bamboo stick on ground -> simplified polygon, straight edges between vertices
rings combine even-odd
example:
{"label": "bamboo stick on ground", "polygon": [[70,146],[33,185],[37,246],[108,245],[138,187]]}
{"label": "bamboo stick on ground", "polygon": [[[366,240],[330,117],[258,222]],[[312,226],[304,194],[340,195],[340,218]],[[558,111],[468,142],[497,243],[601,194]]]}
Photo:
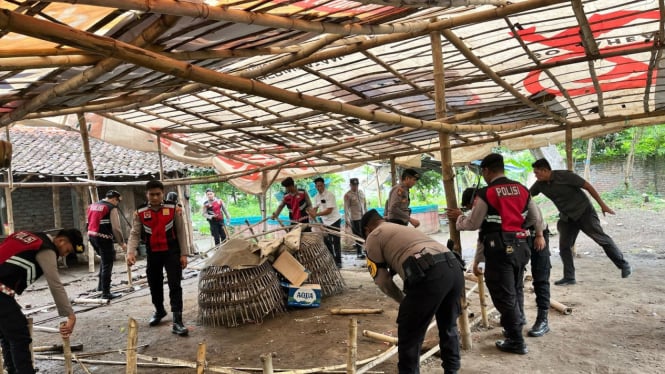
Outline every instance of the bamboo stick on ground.
{"label": "bamboo stick on ground", "polygon": [[79,366],[84,370],[86,374],[91,374],[91,373],[84,364],[84,363],[80,361],[78,357],[76,355],[72,354],[73,359],[74,359]]}
{"label": "bamboo stick on ground", "polygon": [[108,304],[110,303],[110,299],[102,298],[92,299],[94,298],[76,298],[72,300],[72,301],[77,304],[92,304],[103,305]]}
{"label": "bamboo stick on ground", "polygon": [[[72,360],[72,356],[69,337],[63,336],[63,355],[65,360],[64,365],[65,374],[73,374]],[[66,326],[66,322],[62,321],[60,324],[61,327]]]}
{"label": "bamboo stick on ground", "polygon": [[565,315],[570,315],[572,312],[572,307],[569,307],[555,300],[551,299],[550,300],[550,307]]}
{"label": "bamboo stick on ground", "polygon": [[[52,344],[54,345],[46,346],[37,346],[33,347],[33,352],[57,352],[62,353],[64,352],[64,348],[63,344]],[[70,350],[73,351],[79,351],[83,350],[83,345],[82,343],[78,343],[73,345],[70,344]]]}
{"label": "bamboo stick on ground", "polygon": [[477,290],[479,286],[478,284],[474,284],[470,290],[466,291],[466,298],[468,299],[471,294]]}
{"label": "bamboo stick on ground", "polygon": [[[41,326],[34,326],[32,327],[33,331],[37,331],[51,333],[59,333],[59,329],[49,327]],[[28,319],[31,320],[31,319],[32,318]]]}
{"label": "bamboo stick on ground", "polygon": [[362,314],[379,314],[383,313],[383,309],[361,308],[362,309],[344,308],[332,308],[331,310],[330,308],[330,313],[334,315],[341,315]]}
{"label": "bamboo stick on ground", "polygon": [[397,337],[390,336],[375,332],[368,330],[363,330],[362,335],[371,339],[377,340],[383,342],[391,343],[396,345],[398,340]]}

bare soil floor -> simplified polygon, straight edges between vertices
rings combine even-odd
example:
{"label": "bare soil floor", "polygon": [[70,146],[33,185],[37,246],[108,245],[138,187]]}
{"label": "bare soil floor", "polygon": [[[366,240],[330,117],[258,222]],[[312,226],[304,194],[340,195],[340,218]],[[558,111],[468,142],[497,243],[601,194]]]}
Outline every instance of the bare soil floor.
{"label": "bare soil floor", "polygon": [[[605,228],[618,244],[632,265],[635,273],[625,280],[597,245],[581,234],[577,244],[577,286],[552,286],[552,298],[573,308],[572,314],[566,316],[551,310],[550,319],[551,332],[540,338],[527,338],[529,354],[520,356],[498,352],[494,345],[501,332],[495,313],[491,319],[492,328],[475,327],[472,332],[472,348],[463,352],[461,373],[665,373],[665,286],[662,281],[665,258],[662,232],[664,213],[633,209],[617,211],[617,215],[603,218]],[[179,337],[170,333],[171,316],[165,318],[160,326],[150,328],[146,323],[153,310],[147,287],[127,294],[107,305],[87,310],[85,306],[77,306],[78,320],[72,343],[82,343],[84,350],[79,354],[123,349],[127,343],[127,324],[130,316],[138,321],[140,353],[195,362],[198,343],[206,342],[208,364],[233,367],[240,370],[260,372],[262,354],[272,353],[274,369],[297,369],[346,364],[349,317],[330,315],[329,309],[338,307],[351,308],[381,308],[386,312],[376,315],[358,315],[358,358],[362,359],[374,356],[388,349],[389,345],[363,337],[359,331],[368,330],[396,336],[396,304],[381,293],[364,270],[363,262],[346,253],[342,273],[348,287],[342,295],[325,298],[320,308],[293,310],[262,322],[233,328],[210,328],[197,325],[197,279],[195,270],[186,271],[189,278],[183,281],[185,292],[185,322],[191,331],[189,337]],[[60,270],[71,297],[83,296],[97,285],[96,275],[88,273],[85,264]],[[52,301],[44,282],[40,280],[18,299],[21,304],[34,310]],[[562,276],[556,235],[552,240],[552,282]],[[107,364],[85,363],[90,373],[122,373],[126,368]],[[40,373],[63,373],[63,361],[37,360]],[[32,314],[36,325],[55,327],[58,321],[53,311]],[[60,343],[59,335],[35,331],[33,344],[40,346]],[[533,290],[527,283],[525,305],[530,326],[536,316]],[[178,368],[174,369],[139,367],[139,373],[194,373],[195,369]],[[375,372],[396,373],[396,355],[371,369]],[[423,363],[422,373],[441,373],[440,360],[435,356]],[[466,258],[471,256],[476,234],[465,233],[463,240]],[[119,259],[114,270],[114,284],[127,278],[124,264]],[[120,352],[88,357],[96,360],[125,361]],[[469,297],[472,320],[480,315],[477,294]],[[436,344],[436,329],[432,329],[425,343],[428,347]],[[82,367],[74,364],[74,373],[86,373]],[[145,269],[139,265],[133,275],[143,274]],[[444,242],[448,234],[439,233],[436,238]]]}

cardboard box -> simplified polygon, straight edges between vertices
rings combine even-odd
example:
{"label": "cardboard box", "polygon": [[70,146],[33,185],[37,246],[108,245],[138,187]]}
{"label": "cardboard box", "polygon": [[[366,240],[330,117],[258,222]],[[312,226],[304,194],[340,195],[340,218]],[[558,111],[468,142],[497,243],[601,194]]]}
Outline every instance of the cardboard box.
{"label": "cardboard box", "polygon": [[283,275],[289,282],[295,286],[300,286],[307,278],[309,274],[305,270],[305,268],[285,249],[272,264],[273,268]]}
{"label": "cardboard box", "polygon": [[319,284],[303,284],[299,286],[295,286],[287,283],[282,283],[282,286],[286,287],[288,294],[287,305],[297,307],[319,307],[321,302],[321,288]]}

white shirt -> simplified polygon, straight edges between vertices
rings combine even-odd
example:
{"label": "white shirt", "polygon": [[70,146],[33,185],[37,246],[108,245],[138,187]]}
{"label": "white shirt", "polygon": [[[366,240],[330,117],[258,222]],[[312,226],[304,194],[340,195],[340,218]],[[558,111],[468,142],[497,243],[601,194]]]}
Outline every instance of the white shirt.
{"label": "white shirt", "polygon": [[322,220],[325,225],[331,225],[342,218],[337,207],[335,197],[330,191],[324,189],[324,193],[318,193],[314,198],[313,208],[318,208],[318,212],[321,212],[329,208],[333,208],[330,214],[325,215],[321,215]]}

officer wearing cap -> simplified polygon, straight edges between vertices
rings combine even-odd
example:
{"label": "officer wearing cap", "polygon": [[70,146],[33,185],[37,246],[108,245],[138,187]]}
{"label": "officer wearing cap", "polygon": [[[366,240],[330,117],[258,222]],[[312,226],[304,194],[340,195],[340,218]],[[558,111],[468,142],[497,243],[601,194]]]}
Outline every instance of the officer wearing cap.
{"label": "officer wearing cap", "polygon": [[404,170],[401,176],[401,183],[393,187],[390,192],[385,207],[385,217],[388,222],[395,223],[402,225],[407,225],[410,223],[417,228],[420,224],[419,220],[411,217],[409,190],[413,187],[420,178],[420,174],[414,169],[409,168]]}
{"label": "officer wearing cap", "polygon": [[42,232],[19,231],[8,236],[0,245],[0,322],[0,340],[5,368],[7,373],[35,373],[29,346],[32,341],[28,327],[28,322],[15,298],[40,277],[44,275],[56,305],[59,316],[67,317],[67,322],[60,326],[60,334],[66,338],[70,336],[76,323],[76,318],[67,294],[58,276],[57,256],[65,257],[73,252],[84,253],[82,233],[76,229],[60,230],[53,238]]}
{"label": "officer wearing cap", "polygon": [[[361,222],[362,217],[367,210],[366,200],[363,192],[358,188],[359,184],[358,178],[351,178],[349,182],[350,184],[350,189],[345,193],[344,198],[345,225],[350,228],[355,236],[363,237]],[[365,257],[362,246],[358,241],[355,245],[358,259],[364,259]]]}
{"label": "officer wearing cap", "polygon": [[[456,321],[461,310],[460,299],[464,287],[463,268],[454,254],[442,244],[422,232],[411,227],[386,222],[374,208],[363,215],[361,224],[366,236],[367,265],[370,274],[381,291],[399,303],[399,310],[397,318],[398,330],[398,373],[419,373],[419,362],[421,347],[430,321],[435,317],[437,322],[442,363],[445,374],[457,373],[460,367],[459,339],[457,330]],[[404,293],[399,289],[392,279],[398,273],[404,282]]]}
{"label": "officer wearing cap", "polygon": [[116,251],[114,245],[114,239],[122,248],[126,253],[126,243],[121,228],[118,209],[116,209],[121,199],[121,194],[115,190],[108,190],[104,199],[90,205],[87,212],[88,228],[88,235],[90,242],[94,249],[101,259],[99,274],[98,286],[97,290],[102,292],[101,297],[107,299],[112,299],[120,296],[119,294],[111,293],[110,288],[113,265],[116,255]]}
{"label": "officer wearing cap", "polygon": [[[503,328],[506,339],[497,341],[495,345],[501,351],[519,354],[529,353],[522,333],[523,317],[523,273],[530,256],[530,249],[527,242],[529,234],[524,223],[538,221],[539,211],[536,205],[531,199],[527,188],[519,183],[505,177],[503,157],[499,154],[493,153],[483,159],[480,166],[482,175],[488,186],[479,189],[470,214],[466,217],[460,209],[447,209],[448,220],[456,220],[457,230],[473,230],[480,229],[480,240],[485,262],[485,279],[494,305],[501,314],[500,322]],[[545,247],[541,223],[536,228],[534,247],[540,250]],[[477,260],[474,266],[474,273],[480,273]]]}

